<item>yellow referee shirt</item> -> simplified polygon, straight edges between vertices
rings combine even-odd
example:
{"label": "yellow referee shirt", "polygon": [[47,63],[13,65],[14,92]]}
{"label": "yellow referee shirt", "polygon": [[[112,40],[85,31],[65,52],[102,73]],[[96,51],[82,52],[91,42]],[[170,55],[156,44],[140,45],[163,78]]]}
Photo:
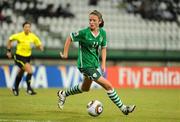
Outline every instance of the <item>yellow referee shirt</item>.
{"label": "yellow referee shirt", "polygon": [[18,43],[17,42],[16,54],[26,57],[31,55],[32,51],[32,44],[36,44],[34,45],[37,46],[41,45],[41,41],[40,40],[35,34],[31,33],[30,32],[27,36],[24,32],[19,32],[21,33],[14,34],[9,37],[9,40],[12,41],[17,41]]}

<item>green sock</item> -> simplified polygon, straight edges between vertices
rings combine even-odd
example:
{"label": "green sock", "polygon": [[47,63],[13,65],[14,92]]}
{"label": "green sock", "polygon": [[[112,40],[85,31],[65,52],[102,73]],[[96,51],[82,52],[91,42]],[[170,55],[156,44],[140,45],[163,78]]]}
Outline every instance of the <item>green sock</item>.
{"label": "green sock", "polygon": [[65,93],[66,96],[77,94],[82,93],[82,91],[79,84],[71,88],[66,90]]}
{"label": "green sock", "polygon": [[111,100],[115,103],[118,108],[122,110],[122,108],[123,110],[125,106],[123,104],[121,100],[115,90],[113,89],[114,90],[107,91],[107,94]]}

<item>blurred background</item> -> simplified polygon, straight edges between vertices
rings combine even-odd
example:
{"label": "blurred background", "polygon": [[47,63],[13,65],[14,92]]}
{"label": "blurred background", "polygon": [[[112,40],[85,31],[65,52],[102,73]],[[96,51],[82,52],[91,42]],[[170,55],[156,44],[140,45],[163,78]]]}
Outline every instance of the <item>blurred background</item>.
{"label": "blurred background", "polygon": [[[180,67],[179,69],[180,61],[180,4],[179,0],[0,0],[0,53],[1,77],[4,77],[5,86],[7,86],[7,82],[9,82],[4,72],[6,71],[4,66],[8,67],[9,74],[12,74],[13,68],[13,61],[6,58],[6,44],[10,35],[17,32],[22,31],[22,23],[27,20],[32,22],[32,31],[40,37],[45,47],[45,52],[43,53],[35,49],[33,50],[32,61],[35,71],[34,79],[36,79],[38,69],[42,64],[45,68],[46,76],[49,82],[49,78],[47,69],[55,65],[55,68],[63,66],[68,66],[65,77],[70,70],[68,70],[76,64],[78,44],[74,43],[71,46],[69,57],[70,60],[61,60],[58,52],[63,50],[63,46],[66,38],[71,32],[77,31],[88,26],[88,16],[90,12],[96,9],[102,13],[105,23],[104,29],[107,31],[108,44],[107,65],[108,66],[107,75],[114,75],[110,69],[115,67],[118,69],[130,67],[133,71],[137,71],[133,68],[139,66],[143,69],[147,67],[152,68],[152,67],[161,68],[157,70],[151,70],[154,71],[162,71],[163,75],[162,78],[166,79],[169,77],[168,73],[177,73],[177,75],[172,75],[177,79],[177,86],[180,87]],[[172,80],[164,80],[161,82],[170,82],[175,80],[170,78]],[[60,79],[62,79],[63,73],[60,73]],[[60,85],[51,85],[55,87]],[[61,80],[57,80],[57,82],[61,82]],[[60,72],[65,71],[61,69]],[[158,74],[158,78],[161,78]],[[13,78],[9,79],[13,81]],[[168,69],[170,66],[171,70]]]}

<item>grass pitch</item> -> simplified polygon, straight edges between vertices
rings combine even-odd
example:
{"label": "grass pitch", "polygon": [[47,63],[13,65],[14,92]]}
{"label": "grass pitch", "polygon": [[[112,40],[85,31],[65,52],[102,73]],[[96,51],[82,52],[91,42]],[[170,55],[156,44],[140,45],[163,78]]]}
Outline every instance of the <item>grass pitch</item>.
{"label": "grass pitch", "polygon": [[[126,116],[122,114],[120,110],[115,106],[107,96],[103,89],[94,89],[86,93],[81,94],[68,97],[63,110],[60,110],[57,106],[57,98],[56,94],[58,89],[36,89],[38,94],[34,96],[30,96],[26,94],[24,89],[20,90],[20,96],[13,96],[11,91],[6,88],[0,88],[0,121],[7,122],[180,122],[180,89],[116,89],[121,98],[125,104],[135,104],[138,106],[133,113]],[[89,101],[96,99],[102,102],[104,107],[103,113],[98,117],[92,117],[88,115],[86,110],[86,106]]]}

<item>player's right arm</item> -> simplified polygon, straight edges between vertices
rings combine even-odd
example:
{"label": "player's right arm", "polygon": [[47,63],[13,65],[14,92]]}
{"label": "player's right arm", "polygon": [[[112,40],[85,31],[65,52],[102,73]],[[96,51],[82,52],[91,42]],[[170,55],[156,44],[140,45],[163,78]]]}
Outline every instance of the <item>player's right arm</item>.
{"label": "player's right arm", "polygon": [[7,53],[6,54],[8,58],[12,58],[11,47],[12,47],[11,42],[11,40],[8,40],[7,45]]}
{"label": "player's right arm", "polygon": [[69,35],[71,36],[68,36],[65,43],[63,52],[60,52],[60,54],[61,58],[65,58],[64,59],[68,58],[68,55],[69,47],[72,41],[73,42],[78,42],[84,38],[85,34],[84,35],[85,31],[86,30],[88,29],[84,29],[82,30],[81,30],[77,32],[73,32]]}
{"label": "player's right arm", "polygon": [[19,34],[14,34],[10,36],[8,41],[7,42],[7,53],[6,54],[8,58],[12,58],[12,54],[11,50],[12,46],[12,42],[18,40]]}
{"label": "player's right arm", "polygon": [[71,45],[72,40],[70,36],[68,36],[65,43],[63,52],[60,52],[60,54],[61,58],[65,58],[64,59],[68,58],[68,54],[70,43]]}

